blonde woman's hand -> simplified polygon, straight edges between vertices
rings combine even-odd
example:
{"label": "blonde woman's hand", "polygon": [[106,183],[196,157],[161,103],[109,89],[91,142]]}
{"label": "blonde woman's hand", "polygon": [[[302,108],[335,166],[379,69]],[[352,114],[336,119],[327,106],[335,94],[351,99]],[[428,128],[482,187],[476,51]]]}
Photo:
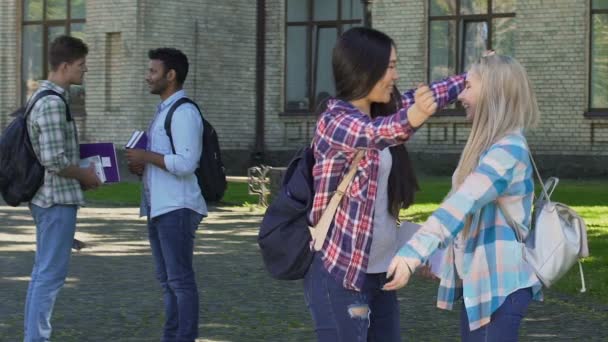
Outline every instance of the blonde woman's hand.
{"label": "blonde woman's hand", "polygon": [[429,117],[435,113],[438,107],[436,102],[432,91],[427,85],[421,84],[416,90],[414,97],[414,103],[408,110],[408,120],[411,126],[417,127],[424,123]]}
{"label": "blonde woman's hand", "polygon": [[412,270],[406,261],[404,257],[399,256],[395,256],[391,262],[388,269],[387,274],[387,278],[392,278],[392,280],[384,285],[383,290],[388,291],[398,290],[406,285],[409,281],[412,275]]}

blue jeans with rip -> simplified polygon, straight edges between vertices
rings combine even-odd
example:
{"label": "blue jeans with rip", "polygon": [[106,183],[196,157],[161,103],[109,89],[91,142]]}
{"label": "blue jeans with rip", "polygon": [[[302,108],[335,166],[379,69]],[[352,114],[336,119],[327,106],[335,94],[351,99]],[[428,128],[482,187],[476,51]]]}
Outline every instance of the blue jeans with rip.
{"label": "blue jeans with rip", "polygon": [[189,209],[178,209],[148,220],[149,239],[156,268],[156,275],[162,287],[165,310],[165,321],[162,338],[163,342],[194,341],[198,334],[199,299],[193,266],[193,256],[195,232],[203,216]]}
{"label": "blue jeans with rip", "polygon": [[26,299],[24,318],[24,342],[30,342],[49,341],[52,331],[50,322],[55,301],[60,290],[65,282],[71,256],[71,249],[75,231],[77,211],[77,205],[55,205],[48,208],[43,208],[30,203],[30,210],[36,226],[36,251],[34,263]]}
{"label": "blue jeans with rip", "polygon": [[502,304],[491,316],[491,322],[473,331],[469,331],[469,324],[467,314],[463,303],[463,308],[461,314],[460,328],[462,341],[468,342],[497,341],[505,342],[518,341],[518,336],[520,324],[527,311],[528,306],[532,300],[532,292],[531,288],[524,288],[516,291],[507,296]]}
{"label": "blue jeans with rip", "polygon": [[367,275],[361,292],[347,289],[325,270],[319,253],[317,253],[304,279],[304,287],[305,299],[313,320],[318,342],[349,341],[377,341],[396,342],[401,341],[399,323],[399,306],[395,291],[383,291],[382,288],[386,282],[386,273],[372,274]]}

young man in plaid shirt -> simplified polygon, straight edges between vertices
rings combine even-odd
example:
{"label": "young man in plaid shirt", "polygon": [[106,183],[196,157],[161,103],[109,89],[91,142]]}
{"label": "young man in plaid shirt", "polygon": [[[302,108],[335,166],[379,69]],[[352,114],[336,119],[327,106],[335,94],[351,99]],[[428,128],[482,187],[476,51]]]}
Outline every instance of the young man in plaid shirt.
{"label": "young man in plaid shirt", "polygon": [[75,122],[71,119],[67,105],[69,98],[69,86],[73,84],[82,84],[84,74],[87,70],[86,59],[88,48],[80,39],[67,36],[60,36],[51,43],[48,56],[50,71],[47,80],[41,82],[39,89],[32,95],[33,99],[40,91],[53,90],[58,94],[45,96],[32,105],[33,109],[27,119],[28,131],[32,145],[38,159],[45,169],[44,182],[30,203],[30,208],[36,227],[36,255],[26,300],[24,320],[24,341],[49,341],[51,333],[50,321],[55,300],[59,291],[64,284],[68,269],[76,223],[77,209],[84,204],[83,190],[93,189],[102,184],[92,168],[79,168],[79,146]]}

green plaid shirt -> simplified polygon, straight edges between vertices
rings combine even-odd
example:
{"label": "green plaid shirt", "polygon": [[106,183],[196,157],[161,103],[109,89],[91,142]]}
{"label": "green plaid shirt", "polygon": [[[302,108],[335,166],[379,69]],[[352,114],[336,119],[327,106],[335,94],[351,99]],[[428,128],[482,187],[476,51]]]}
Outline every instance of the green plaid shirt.
{"label": "green plaid shirt", "polygon": [[[33,198],[31,203],[44,208],[50,207],[56,204],[62,204],[85,205],[84,196],[79,182],[74,179],[58,176],[58,172],[71,165],[79,165],[79,146],[75,121],[66,122],[66,107],[63,101],[56,96],[50,95],[41,99],[36,103],[27,119],[28,129],[33,148],[39,160],[45,169],[44,183]],[[69,102],[69,95],[64,89],[49,81],[43,81],[33,97],[41,90],[50,89],[61,94]]]}

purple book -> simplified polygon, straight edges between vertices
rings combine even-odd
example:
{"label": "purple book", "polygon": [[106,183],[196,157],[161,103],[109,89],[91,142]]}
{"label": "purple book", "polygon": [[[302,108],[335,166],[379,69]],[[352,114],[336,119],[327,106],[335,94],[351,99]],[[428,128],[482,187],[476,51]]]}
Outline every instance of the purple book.
{"label": "purple book", "polygon": [[147,146],[147,136],[145,132],[146,131],[134,131],[131,137],[125,146],[125,148],[143,149],[145,150]]}
{"label": "purple book", "polygon": [[99,155],[101,159],[104,173],[106,178],[106,183],[115,183],[120,181],[119,169],[114,143],[86,143],[80,144],[80,158],[82,159],[94,156]]}

